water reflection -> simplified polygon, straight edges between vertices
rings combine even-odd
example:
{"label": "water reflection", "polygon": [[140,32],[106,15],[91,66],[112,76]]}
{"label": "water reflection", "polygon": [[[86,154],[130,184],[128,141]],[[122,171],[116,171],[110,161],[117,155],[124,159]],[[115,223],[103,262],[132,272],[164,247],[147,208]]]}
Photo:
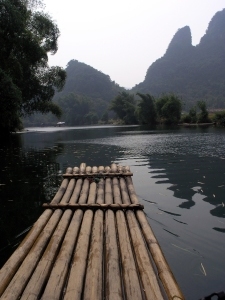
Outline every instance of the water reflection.
{"label": "water reflection", "polygon": [[7,252],[1,253],[1,263],[11,250],[11,245],[15,246],[27,231],[26,229],[30,227],[36,220],[42,211],[41,206],[43,202],[49,201],[55,193],[61,179],[57,176],[59,169],[59,164],[55,162],[56,157],[62,152],[62,147],[45,148],[43,149],[24,149],[20,146],[21,142],[18,136],[14,136],[5,145],[1,147],[0,156],[1,171],[0,174],[0,197],[1,201],[0,220],[0,249],[5,248]]}
{"label": "water reflection", "polygon": [[204,200],[216,207],[209,211],[212,215],[224,218],[225,216],[225,207],[223,203],[224,199],[225,186],[224,181],[224,168],[220,166],[225,165],[225,164],[223,159],[216,157],[200,157],[192,155],[176,155],[176,157],[168,155],[161,157],[155,157],[149,161],[150,167],[161,169],[161,171],[157,171],[150,172],[151,174],[158,173],[158,175],[153,175],[152,178],[161,179],[155,182],[158,184],[166,183],[170,184],[169,190],[172,190],[174,197],[186,200],[179,205],[179,207],[189,209],[195,205],[193,198],[196,193],[202,194]]}
{"label": "water reflection", "polygon": [[[83,128],[38,128],[24,134],[14,135],[0,147],[0,197],[1,201],[0,220],[0,249],[5,248],[0,253],[0,264],[4,262],[12,250],[8,245],[16,245],[43,210],[41,204],[51,200],[61,181],[61,175],[65,170],[67,166],[78,166],[82,161],[90,165],[108,165],[114,162],[130,165],[134,175],[135,188],[141,201],[145,206],[145,211],[149,220],[179,283],[188,299],[197,299],[212,292],[216,289],[223,290],[222,281],[217,279],[225,277],[225,263],[222,258],[225,245],[224,239],[225,227],[224,219],[225,215],[224,200],[225,184],[224,179],[225,161],[224,157],[225,139],[224,130],[212,128],[177,128],[172,129],[164,128],[159,129],[138,127],[85,127]],[[202,274],[201,267],[203,260],[207,275]],[[184,275],[183,269],[188,270]]]}

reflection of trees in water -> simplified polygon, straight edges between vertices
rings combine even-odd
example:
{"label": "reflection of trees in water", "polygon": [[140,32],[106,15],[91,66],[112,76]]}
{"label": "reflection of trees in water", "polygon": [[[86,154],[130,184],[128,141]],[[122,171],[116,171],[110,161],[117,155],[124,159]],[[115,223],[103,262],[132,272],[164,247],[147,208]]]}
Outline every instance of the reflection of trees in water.
{"label": "reflection of trees in water", "polygon": [[43,187],[45,198],[46,201],[49,202],[51,201],[57,191],[62,178],[62,173],[61,171],[58,163],[51,163],[47,165],[47,175],[44,179],[43,177]]}
{"label": "reflection of trees in water", "polygon": [[[193,196],[198,193],[204,196],[203,200],[215,206],[210,212],[214,216],[225,218],[225,206],[224,201],[225,183],[224,179],[225,169],[225,160],[215,157],[200,157],[188,155],[177,156],[171,155],[163,155],[161,156],[154,156],[150,161],[150,165],[152,169],[162,169],[151,172],[153,178],[158,178],[157,184],[168,183],[172,185],[168,188],[174,192],[174,197],[187,200],[178,205],[181,208],[189,209],[196,204],[193,200]],[[155,172],[158,175],[154,175]]]}
{"label": "reflection of trees in water", "polygon": [[64,150],[63,155],[58,157],[57,161],[60,163],[61,167],[65,172],[66,167],[70,166],[79,166],[84,161],[87,165],[94,166],[98,166],[102,165],[105,166],[109,165],[113,162],[119,157],[123,157],[123,152],[120,151],[124,150],[120,147],[109,145],[94,143],[93,141],[90,143],[84,143],[75,141],[77,143],[66,144]]}
{"label": "reflection of trees in water", "polygon": [[[61,176],[58,176],[59,166],[55,161],[58,156],[63,150],[63,146],[41,149],[22,149],[16,140],[11,141],[6,146],[0,147],[0,164],[1,168],[0,177],[0,197],[1,201],[0,220],[0,249],[9,244],[13,244],[18,241],[14,237],[19,233],[23,231],[34,223],[42,211],[41,205],[52,197],[61,180]],[[4,258],[4,253],[0,253]]]}

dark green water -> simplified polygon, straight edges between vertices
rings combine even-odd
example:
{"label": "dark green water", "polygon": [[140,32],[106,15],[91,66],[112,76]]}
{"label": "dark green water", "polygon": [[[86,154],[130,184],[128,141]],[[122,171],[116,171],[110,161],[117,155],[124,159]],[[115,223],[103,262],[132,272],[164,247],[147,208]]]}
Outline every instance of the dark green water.
{"label": "dark green water", "polygon": [[134,174],[133,179],[136,191],[140,200],[144,205],[146,214],[174,274],[184,294],[187,299],[198,299],[215,291],[225,290],[225,176],[225,129],[211,128],[191,128],[153,129],[138,127],[97,127],[65,128],[34,128],[25,133],[12,135],[10,139],[0,146],[0,199],[1,203],[0,218],[0,261],[2,265],[23,237],[25,232],[35,221],[42,212],[41,204],[50,201],[58,188],[61,181],[61,175],[67,166],[79,166],[81,162],[85,162],[89,165],[109,165],[114,162],[130,166]]}

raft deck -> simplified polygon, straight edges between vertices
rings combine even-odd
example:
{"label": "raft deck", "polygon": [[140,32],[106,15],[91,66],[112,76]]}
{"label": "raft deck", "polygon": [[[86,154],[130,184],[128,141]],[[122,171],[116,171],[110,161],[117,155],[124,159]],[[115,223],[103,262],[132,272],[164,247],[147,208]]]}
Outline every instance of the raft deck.
{"label": "raft deck", "polygon": [[61,185],[53,200],[48,204],[44,204],[44,211],[25,238],[0,271],[0,293],[1,299],[40,299],[44,300],[63,299],[88,299],[93,300],[103,299],[118,300],[126,299],[130,300],[147,299],[184,299],[182,294],[157,241],[143,211],[143,207],[139,202],[135,192],[129,167],[124,167],[113,164],[109,167],[87,167],[83,162],[80,167],[68,168]]}

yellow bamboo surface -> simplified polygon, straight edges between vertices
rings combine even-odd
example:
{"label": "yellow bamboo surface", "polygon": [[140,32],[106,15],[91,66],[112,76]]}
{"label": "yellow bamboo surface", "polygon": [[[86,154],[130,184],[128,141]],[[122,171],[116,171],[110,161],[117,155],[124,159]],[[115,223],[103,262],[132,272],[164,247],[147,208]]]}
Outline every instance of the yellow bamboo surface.
{"label": "yellow bamboo surface", "polygon": [[0,299],[30,299],[54,300],[59,299],[98,299],[118,300],[127,299],[131,300],[152,299],[184,299],[184,298],[143,211],[143,205],[140,204],[136,195],[132,180],[132,174],[128,166],[122,166],[114,164],[110,166],[87,166],[83,162],[79,167],[67,168],[64,178],[58,191],[50,203],[43,205],[43,213],[36,222],[28,234],[0,271]]}

